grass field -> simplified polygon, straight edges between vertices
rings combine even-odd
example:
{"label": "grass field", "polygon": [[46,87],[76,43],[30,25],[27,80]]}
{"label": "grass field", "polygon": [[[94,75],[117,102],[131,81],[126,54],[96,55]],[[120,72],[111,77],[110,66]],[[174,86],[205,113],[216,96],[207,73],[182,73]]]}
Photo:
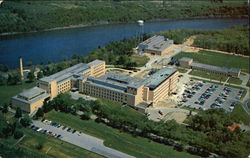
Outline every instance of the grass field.
{"label": "grass field", "polygon": [[213,80],[216,80],[221,82],[225,82],[227,78],[226,76],[216,74],[203,72],[204,71],[193,70],[188,74],[201,77]]}
{"label": "grass field", "polygon": [[149,60],[150,59],[146,56],[139,57],[137,56],[132,56],[130,57],[131,61],[133,61],[137,63],[137,67],[138,65],[140,67],[145,65]]}
{"label": "grass field", "polygon": [[87,121],[81,120],[78,116],[74,116],[70,114],[67,114],[54,111],[52,111],[46,114],[46,118],[53,121],[58,122],[61,124],[71,127],[75,129],[91,135],[102,139],[105,140],[104,143],[107,146],[118,150],[134,156],[143,158],[156,157],[166,157],[166,155],[169,157],[173,158],[178,157],[186,157],[184,158],[193,157],[197,157],[184,152],[178,152],[172,149],[171,147],[151,141],[145,138],[137,137],[135,137],[131,135],[112,128],[107,126],[103,124],[99,124],[93,121],[94,120]]}
{"label": "grass field", "polygon": [[[23,147],[33,152],[40,154],[45,155],[46,151],[51,147],[51,148],[47,154],[48,155],[53,157],[68,158],[88,157],[89,158],[101,158],[102,156],[96,154],[76,146],[57,139],[53,138],[47,136],[33,131],[28,129],[24,129],[25,137],[20,143],[19,146]],[[40,150],[39,150],[35,147],[39,144],[40,144],[44,147]]]}
{"label": "grass field", "polygon": [[242,123],[246,125],[250,125],[250,115],[247,114],[241,105],[237,105],[234,109],[230,116],[231,118],[238,122],[240,121],[240,123]]}
{"label": "grass field", "polygon": [[[17,144],[16,146],[20,147],[38,155],[42,157],[50,157],[71,158],[77,158],[81,157],[96,158],[103,158],[100,155],[93,153],[81,148],[76,146],[57,139],[46,136],[46,135],[35,132],[29,129],[22,129],[25,135],[24,139]],[[4,139],[0,139],[2,143],[6,144],[11,145],[15,144],[18,141],[11,137],[12,138]],[[42,149],[37,149],[38,144],[42,145]],[[51,146],[51,148],[47,154],[46,155],[46,151],[50,148]]]}
{"label": "grass field", "polygon": [[243,81],[237,78],[231,78],[226,82],[229,83],[241,85],[242,82]]}
{"label": "grass field", "polygon": [[246,85],[246,86],[250,87],[250,81],[249,79]]}
{"label": "grass field", "polygon": [[243,72],[249,72],[249,57],[245,57],[232,55],[219,53],[214,52],[210,51],[204,51],[202,50],[197,53],[187,52],[182,52],[175,56],[175,58],[181,59],[179,58],[186,57],[193,58],[195,62],[198,62],[206,64],[210,64],[210,65],[226,67],[231,68],[237,68],[242,69]]}
{"label": "grass field", "polygon": [[12,97],[17,94],[25,90],[26,89],[28,89],[33,87],[37,84],[35,82],[29,83],[22,82],[24,83],[17,85],[10,85],[0,86],[0,105],[4,103],[9,103],[11,98]]}

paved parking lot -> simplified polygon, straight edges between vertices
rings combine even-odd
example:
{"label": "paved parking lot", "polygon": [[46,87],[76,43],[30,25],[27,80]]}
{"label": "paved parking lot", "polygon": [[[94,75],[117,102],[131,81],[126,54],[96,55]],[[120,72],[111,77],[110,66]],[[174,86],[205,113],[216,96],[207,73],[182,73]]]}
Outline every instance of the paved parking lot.
{"label": "paved parking lot", "polygon": [[197,81],[192,87],[191,85],[187,88],[186,88],[181,98],[181,104],[184,106],[191,108],[206,110],[212,108],[222,108],[226,110],[227,112],[231,112],[233,109],[235,105],[234,103],[238,101],[239,101],[240,90],[235,88],[228,87],[216,84],[210,83],[205,83],[199,82]]}
{"label": "paved parking lot", "polygon": [[[33,124],[35,126],[41,128],[50,132],[53,134],[61,135],[60,139],[85,149],[96,153],[106,157],[113,158],[134,158],[134,157],[121,152],[107,147],[103,145],[103,140],[97,138],[77,131],[74,133],[67,131],[67,128],[63,130],[63,127],[59,127],[59,128],[56,127],[40,121],[35,121],[34,119]],[[57,139],[55,138],[50,138],[53,139]]]}

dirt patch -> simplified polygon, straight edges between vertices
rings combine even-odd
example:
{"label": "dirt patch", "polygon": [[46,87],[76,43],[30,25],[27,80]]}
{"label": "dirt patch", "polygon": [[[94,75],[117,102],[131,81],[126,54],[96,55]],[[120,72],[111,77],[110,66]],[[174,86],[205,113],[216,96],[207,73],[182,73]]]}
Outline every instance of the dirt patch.
{"label": "dirt patch", "polygon": [[174,120],[179,123],[185,122],[184,121],[187,117],[187,113],[175,111],[176,112],[170,112],[165,115],[163,119],[165,121],[172,120]]}
{"label": "dirt patch", "polygon": [[174,102],[170,100],[161,100],[163,101],[159,101],[155,106],[155,107],[159,107],[170,108],[174,108],[176,106]]}
{"label": "dirt patch", "polygon": [[201,49],[202,48],[192,47],[188,47],[184,50],[187,52],[189,52],[198,53]]}

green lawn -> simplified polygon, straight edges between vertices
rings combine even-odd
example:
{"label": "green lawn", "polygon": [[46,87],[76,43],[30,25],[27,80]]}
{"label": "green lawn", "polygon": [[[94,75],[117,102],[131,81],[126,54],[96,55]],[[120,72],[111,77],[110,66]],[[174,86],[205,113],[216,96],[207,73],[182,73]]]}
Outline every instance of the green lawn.
{"label": "green lawn", "polygon": [[189,70],[183,68],[177,67],[176,69],[181,73],[185,73]]}
{"label": "green lawn", "polygon": [[210,65],[226,67],[231,68],[237,68],[242,69],[243,72],[249,72],[249,57],[245,57],[232,55],[219,53],[208,51],[207,51],[202,50],[197,53],[189,52],[182,52],[178,54],[175,56],[174,57],[179,59],[183,57],[186,57],[193,58],[195,62],[198,62],[206,64],[210,64]]}
{"label": "green lawn", "polygon": [[250,87],[250,81],[249,79],[246,85],[246,86]]}
{"label": "green lawn", "polygon": [[243,81],[237,78],[230,78],[227,83],[229,83],[241,85],[242,82]]}
{"label": "green lawn", "polygon": [[216,74],[210,73],[205,72],[196,70],[193,70],[188,74],[201,77],[213,80],[216,80],[221,82],[225,82],[227,78],[227,76],[220,75]]}
{"label": "green lawn", "polygon": [[[65,142],[58,139],[49,137],[43,134],[38,133],[33,131],[29,129],[22,129],[25,135],[24,139],[17,144],[16,146],[21,147],[19,148],[25,149],[33,153],[42,157],[50,157],[71,158],[77,158],[82,157],[95,158],[99,158],[103,157],[99,155],[88,151],[86,150],[71,144]],[[18,141],[11,137],[7,139],[0,139],[2,143],[6,144],[11,145],[15,144]],[[38,144],[40,144],[44,147],[38,151],[37,146]],[[45,155],[46,151],[51,147],[50,151],[46,154]]]}
{"label": "green lawn", "polygon": [[14,85],[10,85],[0,86],[0,105],[4,103],[9,103],[11,98],[12,97],[25,90],[26,89],[28,89],[33,87],[37,84],[35,83],[36,82],[28,83],[23,82],[22,84]]}
{"label": "green lawn", "polygon": [[130,57],[131,61],[132,61],[136,62],[139,67],[144,66],[149,60],[150,59],[146,56],[139,56],[141,57],[137,56],[132,56]]}
{"label": "green lawn", "polygon": [[[51,147],[52,147],[50,151],[49,151],[47,155],[54,157],[67,158],[71,157],[74,158],[82,157],[95,158],[99,158],[103,157],[99,155],[88,151],[79,147],[76,146],[60,140],[53,138],[47,136],[33,131],[29,129],[24,129],[25,137],[21,142],[19,145],[20,146],[25,148],[33,152],[40,154],[45,155],[45,152]],[[42,144],[43,148],[40,150],[36,149],[36,147],[38,144]]]}
{"label": "green lawn", "polygon": [[241,105],[237,105],[234,109],[232,113],[230,115],[231,118],[237,122],[242,123],[246,125],[250,125],[250,115],[247,114]]}
{"label": "green lawn", "polygon": [[118,150],[134,156],[143,158],[156,157],[172,157],[170,158],[179,157],[186,157],[184,158],[193,157],[197,157],[184,152],[178,152],[172,149],[171,147],[151,141],[148,139],[140,137],[135,137],[130,134],[122,132],[116,129],[114,129],[103,124],[99,124],[93,121],[94,120],[86,121],[82,120],[77,116],[72,115],[54,111],[52,111],[46,114],[46,119],[48,119],[73,128],[80,131],[105,140],[104,143],[107,146]]}

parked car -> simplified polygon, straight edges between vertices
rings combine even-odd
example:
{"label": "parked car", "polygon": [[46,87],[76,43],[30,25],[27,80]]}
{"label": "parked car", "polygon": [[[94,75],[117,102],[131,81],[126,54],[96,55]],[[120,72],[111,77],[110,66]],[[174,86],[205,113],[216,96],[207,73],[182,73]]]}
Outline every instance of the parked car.
{"label": "parked car", "polygon": [[63,129],[61,130],[65,130],[67,127],[65,126],[61,128]]}
{"label": "parked car", "polygon": [[157,112],[161,115],[163,115],[163,112],[160,110]]}

